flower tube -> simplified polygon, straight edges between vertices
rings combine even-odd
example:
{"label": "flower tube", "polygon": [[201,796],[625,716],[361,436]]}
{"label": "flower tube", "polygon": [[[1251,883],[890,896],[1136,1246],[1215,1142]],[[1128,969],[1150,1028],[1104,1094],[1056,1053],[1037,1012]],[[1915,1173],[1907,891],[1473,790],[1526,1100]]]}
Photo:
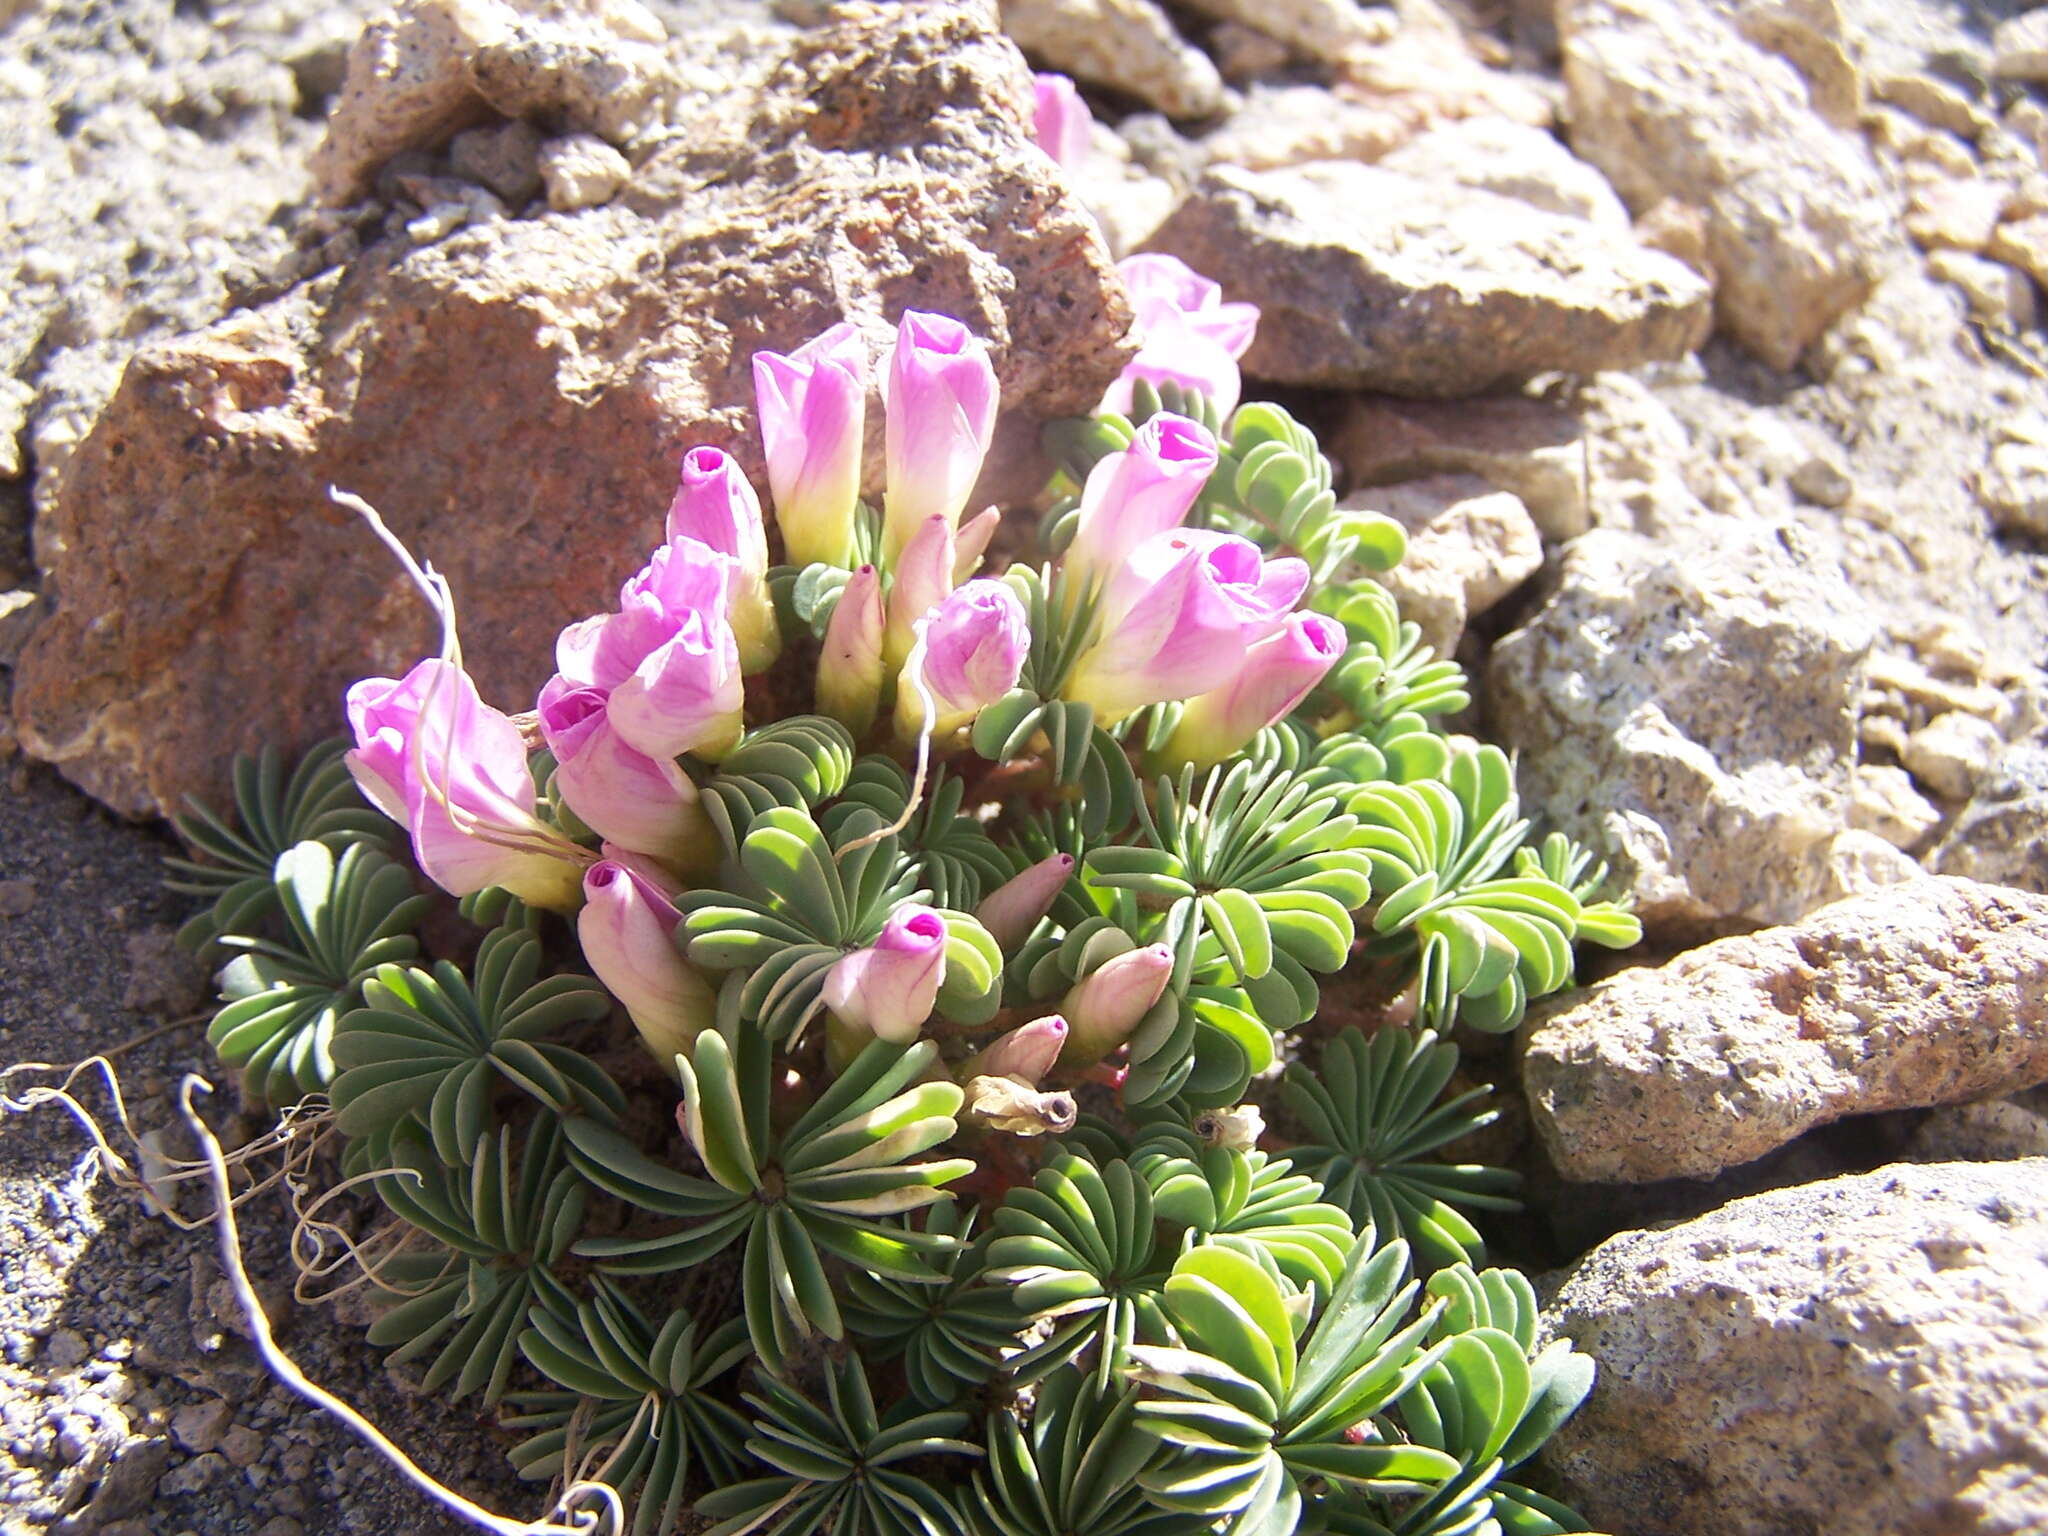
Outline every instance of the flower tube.
{"label": "flower tube", "polygon": [[692,539],[735,561],[727,596],[727,616],[738,644],[742,673],[749,676],[765,670],[779,655],[781,639],[766,581],[768,550],[761,510],[752,486],[731,457],[715,447],[697,447],[683,455],[677,489],[667,517],[666,538],[671,543]]}
{"label": "flower tube", "polygon": [[1238,752],[1260,731],[1291,714],[1344,654],[1348,640],[1342,625],[1322,614],[1292,613],[1279,631],[1253,645],[1229,683],[1189,701],[1175,730],[1159,754],[1162,762],[1177,766],[1188,762],[1204,769]]}
{"label": "flower tube", "polygon": [[1120,568],[1133,550],[1148,538],[1180,527],[1219,461],[1215,438],[1205,427],[1184,417],[1164,412],[1153,415],[1138,431],[1127,449],[1106,456],[1090,471],[1083,491],[1074,535],[1060,566],[1070,598],[1076,598]]}
{"label": "flower tube", "polygon": [[1041,919],[1045,917],[1074,872],[1075,858],[1065,853],[1050,856],[1019,873],[984,897],[973,914],[1006,953],[1024,942]]}
{"label": "flower tube", "polygon": [[855,518],[860,486],[868,377],[867,343],[852,322],[841,322],[787,355],[758,352],[752,360],[758,408],[776,519],[790,563],[800,566],[816,562],[846,567],[853,559]]}
{"label": "flower tube", "polygon": [[946,927],[938,912],[927,906],[906,903],[891,916],[873,943],[842,958],[828,972],[822,993],[826,1007],[849,1030],[903,1045],[914,1043],[933,1008],[945,971]]}
{"label": "flower tube", "polygon": [[1058,1010],[1068,1022],[1068,1037],[1058,1059],[1063,1068],[1078,1069],[1092,1066],[1128,1040],[1143,1019],[1164,994],[1174,968],[1172,952],[1161,943],[1115,955],[1077,983],[1067,993]]}
{"label": "flower tube", "polygon": [[609,844],[650,857],[679,870],[698,870],[717,854],[715,835],[699,804],[696,786],[672,759],[655,759],[628,746],[612,727],[606,713],[607,695],[595,687],[576,684],[558,674],[542,689],[536,711],[542,735],[556,759],[555,787],[571,811]]}
{"label": "flower tube", "polygon": [[843,723],[856,738],[865,734],[875,721],[884,676],[884,608],[877,568],[869,563],[853,571],[830,618],[820,651],[814,695],[817,709]]}
{"label": "flower tube", "polygon": [[928,517],[941,516],[949,528],[956,527],[981,469],[992,435],[998,407],[998,387],[986,343],[956,319],[909,310],[902,316],[890,369],[886,406],[885,563],[890,564]]}
{"label": "flower tube", "polygon": [[911,651],[917,622],[932,614],[954,589],[955,532],[942,516],[927,518],[907,542],[895,561],[893,582],[888,600],[883,656],[889,667],[900,667]]}

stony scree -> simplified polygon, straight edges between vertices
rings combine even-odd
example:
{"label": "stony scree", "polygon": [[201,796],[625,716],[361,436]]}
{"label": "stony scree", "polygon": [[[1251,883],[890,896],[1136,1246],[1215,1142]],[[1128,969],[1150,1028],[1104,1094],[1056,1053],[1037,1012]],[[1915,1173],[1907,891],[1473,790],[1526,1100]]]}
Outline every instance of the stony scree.
{"label": "stony scree", "polygon": [[1408,531],[1407,551],[1400,564],[1377,579],[1396,597],[1403,619],[1418,624],[1425,642],[1443,656],[1455,654],[1468,621],[1489,611],[1542,566],[1540,532],[1523,503],[1511,493],[1493,490],[1483,479],[1449,474],[1351,495],[1340,506],[1379,511],[1395,517]]}
{"label": "stony scree", "polygon": [[1280,383],[1377,390],[1406,395],[1460,397],[1549,370],[1588,372],[1683,356],[1703,339],[1708,319],[1706,287],[1689,268],[1614,231],[1484,191],[1454,188],[1351,162],[1330,160],[1259,173],[1214,167],[1147,244],[1189,263],[1262,311],[1258,335],[1242,363],[1250,375]]}
{"label": "stony scree", "polygon": [[1606,1241],[1568,1275],[1544,1311],[1544,1332],[1571,1340],[1601,1363],[1594,1394],[1540,1456],[1539,1471],[1597,1527],[1636,1536],[1785,1536],[1786,1532],[2022,1535],[2048,1527],[2048,1159],[1901,1166],[1752,1196],[1667,1230],[1632,1232]]}
{"label": "stony scree", "polygon": [[1977,779],[1973,796],[1956,815],[1928,862],[1943,873],[2002,883],[2048,895],[2048,746],[2036,738],[2008,746]]}
{"label": "stony scree", "polygon": [[1524,626],[1496,643],[1484,678],[1499,739],[1520,751],[1524,809],[1614,857],[1648,927],[1681,936],[1733,925],[1792,921],[1830,896],[1829,849],[1847,821],[1857,703],[1874,628],[1861,600],[1787,529],[1732,522],[1712,533],[1695,529],[1661,543],[1618,530],[1598,529],[1566,546],[1555,591]]}
{"label": "stony scree", "polygon": [[[748,357],[793,346],[844,315],[882,334],[903,307],[946,310],[991,339],[1007,411],[983,498],[1043,483],[1036,420],[1089,409],[1128,354],[1129,311],[1099,231],[1028,134],[1030,78],[987,5],[843,8],[832,25],[799,36],[759,89],[718,104],[638,167],[629,190],[603,208],[482,224],[420,247],[389,235],[348,266],[211,329],[140,353],[78,459],[68,492],[37,532],[61,601],[26,645],[13,701],[22,742],[111,806],[139,815],[218,788],[230,750],[302,745],[332,730],[342,689],[356,676],[401,673],[428,643],[424,611],[359,522],[326,502],[330,484],[368,498],[459,593],[467,651],[488,700],[524,708],[564,615],[598,610],[654,543],[682,449],[711,441],[760,472]],[[239,707],[255,691],[272,700],[268,719]],[[880,410],[869,415],[878,469]]]}
{"label": "stony scree", "polygon": [[1717,940],[1658,966],[1624,970],[1541,1014],[1529,1031],[1521,1069],[1533,1123],[1552,1162],[1568,1179],[1628,1183],[1707,1175],[1760,1156],[1811,1128],[1850,1115],[1959,1102],[2013,1092],[2048,1080],[2048,899],[2012,889],[1938,876],[1843,900],[1793,925]]}

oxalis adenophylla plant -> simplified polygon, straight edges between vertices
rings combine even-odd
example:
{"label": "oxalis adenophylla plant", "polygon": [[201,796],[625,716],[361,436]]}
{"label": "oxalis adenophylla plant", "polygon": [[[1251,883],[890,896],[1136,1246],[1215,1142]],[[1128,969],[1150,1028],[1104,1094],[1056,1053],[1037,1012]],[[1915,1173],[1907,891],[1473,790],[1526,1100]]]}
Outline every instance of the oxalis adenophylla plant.
{"label": "oxalis adenophylla plant", "polygon": [[[1402,557],[1398,525],[1338,507],[1312,435],[1274,404],[1240,404],[1237,364],[1257,317],[1168,256],[1125,262],[1143,348],[1093,417],[1048,431],[1060,472],[1033,551],[998,569],[988,552],[1032,541],[970,501],[1000,406],[987,344],[949,316],[906,312],[884,357],[850,322],[754,365],[772,521],[739,465],[712,447],[686,453],[663,544],[621,588],[617,609],[569,624],[530,715],[491,709],[463,669],[446,587],[413,566],[450,623],[444,653],[347,692],[353,746],[243,767],[239,817],[186,823],[203,858],[181,873],[215,900],[187,933],[226,961],[212,1043],[262,1099],[330,1098],[346,1176],[377,1189],[389,1218],[350,1252],[385,1304],[370,1336],[450,1399],[499,1411],[522,1476],[616,1489],[634,1533],[703,1528],[722,1536],[1155,1536],[1582,1531],[1574,1515],[1511,1477],[1590,1388],[1593,1365],[1561,1342],[1539,1349],[1528,1283],[1486,1263],[1479,1223],[1512,1200],[1512,1175],[1439,1157],[1490,1118],[1486,1089],[1460,1081],[1453,1025],[1509,1030],[1532,998],[1570,984],[1576,943],[1630,944],[1637,929],[1568,842],[1528,846],[1507,758],[1453,746],[1433,722],[1467,702],[1457,666],[1428,652],[1371,575]],[[487,931],[470,966],[428,961],[414,930],[426,902],[347,780],[406,833],[416,866]],[[1317,1021],[1326,985],[1401,1001],[1371,1033]],[[879,506],[860,500],[865,418],[881,384],[887,475]]]}

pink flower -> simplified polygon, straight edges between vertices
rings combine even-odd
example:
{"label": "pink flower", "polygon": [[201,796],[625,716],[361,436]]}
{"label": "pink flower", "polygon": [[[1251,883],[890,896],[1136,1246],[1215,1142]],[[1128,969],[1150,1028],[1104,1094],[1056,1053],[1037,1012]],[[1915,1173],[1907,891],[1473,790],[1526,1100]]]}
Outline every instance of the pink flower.
{"label": "pink flower", "polygon": [[1341,623],[1317,613],[1291,613],[1280,630],[1252,646],[1236,674],[1224,685],[1189,701],[1175,730],[1160,754],[1164,762],[1208,767],[1238,752],[1260,731],[1291,714],[1344,654],[1348,639]]}
{"label": "pink flower", "polygon": [[923,905],[905,904],[892,915],[872,944],[845,956],[828,971],[823,990],[824,1004],[843,1025],[896,1044],[913,1044],[933,1008],[945,971],[946,927],[938,912]]}
{"label": "pink flower", "polygon": [[1132,550],[1151,536],[1180,527],[1217,464],[1218,448],[1208,429],[1182,416],[1161,412],[1145,422],[1126,449],[1107,455],[1092,468],[1083,490],[1074,537],[1062,560],[1070,595],[1076,598],[1120,568]]}
{"label": "pink flower", "polygon": [[715,1024],[716,1000],[710,985],[685,962],[673,938],[681,919],[673,900],[677,893],[658,869],[635,857],[607,848],[607,858],[592,866],[584,877],[585,904],[578,917],[578,937],[586,960],[599,980],[624,1006],[653,1057],[672,1072],[675,1055],[688,1050],[701,1031]]}
{"label": "pink flower", "polygon": [[962,1064],[955,1075],[964,1082],[978,1076],[1008,1077],[1034,1088],[1057,1062],[1070,1031],[1066,1020],[1055,1014],[1026,1023],[1003,1034]]}
{"label": "pink flower", "polygon": [[955,528],[971,493],[991,440],[998,407],[998,388],[986,343],[958,321],[942,315],[908,311],[902,316],[890,369],[886,406],[885,562],[891,562],[928,517],[939,516]]}
{"label": "pink flower", "polygon": [[1055,73],[1034,74],[1035,97],[1034,136],[1037,144],[1057,163],[1070,172],[1078,171],[1087,157],[1092,116],[1069,77]]}
{"label": "pink flower", "polygon": [[604,691],[557,675],[541,690],[537,712],[541,733],[557,760],[555,786],[572,813],[608,843],[679,868],[697,868],[716,847],[711,828],[700,807],[695,785],[673,760],[652,758],[626,744],[609,722]]}
{"label": "pink flower", "polygon": [[1082,655],[1064,689],[1065,697],[1090,703],[1104,719],[1112,721],[1152,703],[1189,698],[1222,686],[1242,663],[1247,649],[1273,632],[1305,590],[1310,576],[1305,562],[1291,557],[1267,561],[1251,541],[1214,531],[1182,529],[1155,535],[1138,546],[1105,588],[1098,612],[1095,644]]}
{"label": "pink flower", "polygon": [[1059,1059],[1062,1066],[1071,1069],[1093,1066],[1127,1040],[1165,992],[1175,966],[1171,951],[1161,943],[1114,956],[1070,988],[1059,1009],[1069,1024],[1068,1037]]}
{"label": "pink flower", "polygon": [[462,897],[491,886],[503,887],[533,905],[572,911],[579,900],[580,852],[534,814],[536,793],[520,731],[508,716],[483,704],[473,681],[459,668],[435,657],[418,663],[403,679],[373,678],[357,681],[346,693],[346,709],[357,744],[345,760],[366,797],[409,829],[420,868],[448,893]]}
{"label": "pink flower", "polygon": [[666,536],[670,543],[691,539],[733,560],[734,568],[727,596],[727,611],[739,648],[743,674],[754,675],[772,664],[780,650],[780,636],[766,582],[768,552],[762,514],[752,486],[731,457],[715,447],[697,447],[683,455],[678,486],[667,517]]}
{"label": "pink flower", "polygon": [[855,325],[842,321],[788,355],[757,353],[752,360],[758,407],[775,513],[789,561],[799,566],[818,562],[846,567],[853,558],[855,510],[860,488],[868,367],[866,343]]}
{"label": "pink flower", "polygon": [[1016,949],[1047,914],[1074,871],[1075,859],[1069,854],[1055,854],[1027,868],[985,896],[973,914],[1005,952]]}
{"label": "pink flower", "polygon": [[648,565],[621,588],[621,611],[569,626],[557,640],[557,666],[567,680],[608,693],[607,718],[623,742],[649,757],[668,760],[688,751],[715,758],[731,748],[740,736],[743,693],[736,636],[725,614],[737,561],[687,537],[657,550]]}
{"label": "pink flower", "polygon": [[943,517],[935,515],[926,519],[913,533],[896,558],[888,604],[883,656],[890,667],[901,667],[913,647],[916,623],[930,615],[955,588],[955,531]]}
{"label": "pink flower", "polygon": [[1256,330],[1259,310],[1250,303],[1224,303],[1219,285],[1199,275],[1171,255],[1152,253],[1128,257],[1117,266],[1130,294],[1140,351],[1106,393],[1098,409],[1123,413],[1131,410],[1134,383],[1141,379],[1155,384],[1170,382],[1203,392],[1225,418],[1235,408],[1242,386],[1236,360],[1249,348]]}
{"label": "pink flower", "polygon": [[820,651],[814,698],[818,711],[842,722],[858,739],[874,724],[884,677],[884,609],[877,567],[867,563],[853,571],[828,622]]}
{"label": "pink flower", "polygon": [[[1029,623],[1020,599],[1004,581],[978,578],[953,591],[924,624],[925,649],[920,673],[937,709],[932,733],[942,738],[969,722],[980,710],[1014,689],[1031,646]],[[924,727],[924,706],[907,672],[898,694],[898,724],[904,735],[914,738]]]}

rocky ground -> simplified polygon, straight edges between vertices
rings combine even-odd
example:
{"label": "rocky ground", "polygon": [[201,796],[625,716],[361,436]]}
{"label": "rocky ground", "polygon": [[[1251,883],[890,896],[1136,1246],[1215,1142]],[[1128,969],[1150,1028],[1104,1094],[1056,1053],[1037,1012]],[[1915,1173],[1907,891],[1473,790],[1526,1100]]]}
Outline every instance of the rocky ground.
{"label": "rocky ground", "polygon": [[[586,552],[641,547],[677,447],[710,439],[747,455],[745,358],[838,318],[947,307],[993,337],[1012,423],[990,492],[1030,487],[1034,419],[1083,408],[1122,361],[1127,313],[1110,259],[1141,247],[1176,252],[1265,313],[1246,371],[1322,429],[1352,501],[1402,518],[1413,553],[1391,580],[1409,613],[1476,678],[1470,730],[1518,750],[1529,810],[1609,852],[1651,932],[1627,968],[1539,1016],[1502,1070],[1522,1086],[1534,1216],[1508,1237],[1520,1259],[1559,1268],[1549,1322],[1601,1359],[1602,1386],[1547,1459],[1548,1479],[1613,1533],[2027,1531],[2048,1528],[2048,1210],[2048,344],[2048,11],[1983,0],[1400,0],[1004,0],[1000,25],[1035,63],[1079,78],[1101,118],[1088,163],[1068,178],[1030,146],[1024,72],[986,3],[914,8],[408,0],[349,57],[370,5],[0,2],[0,656],[13,685],[0,725],[0,1057],[63,1062],[142,1036],[118,1061],[143,1125],[164,1123],[206,990],[170,949],[160,833],[135,822],[215,784],[228,749],[327,732],[338,682],[413,654],[419,615],[322,495],[330,482],[363,491],[455,579],[487,689],[508,690],[560,619],[623,574]],[[438,1528],[367,1454],[264,1383],[209,1253],[88,1173],[82,1141],[49,1109],[0,1127],[0,1517],[5,1529],[226,1533]],[[504,1510],[533,1508],[489,1444],[408,1397],[343,1318],[280,1304],[286,1346],[455,1482]],[[255,1267],[281,1274],[284,1221],[261,1201],[250,1214]]]}

